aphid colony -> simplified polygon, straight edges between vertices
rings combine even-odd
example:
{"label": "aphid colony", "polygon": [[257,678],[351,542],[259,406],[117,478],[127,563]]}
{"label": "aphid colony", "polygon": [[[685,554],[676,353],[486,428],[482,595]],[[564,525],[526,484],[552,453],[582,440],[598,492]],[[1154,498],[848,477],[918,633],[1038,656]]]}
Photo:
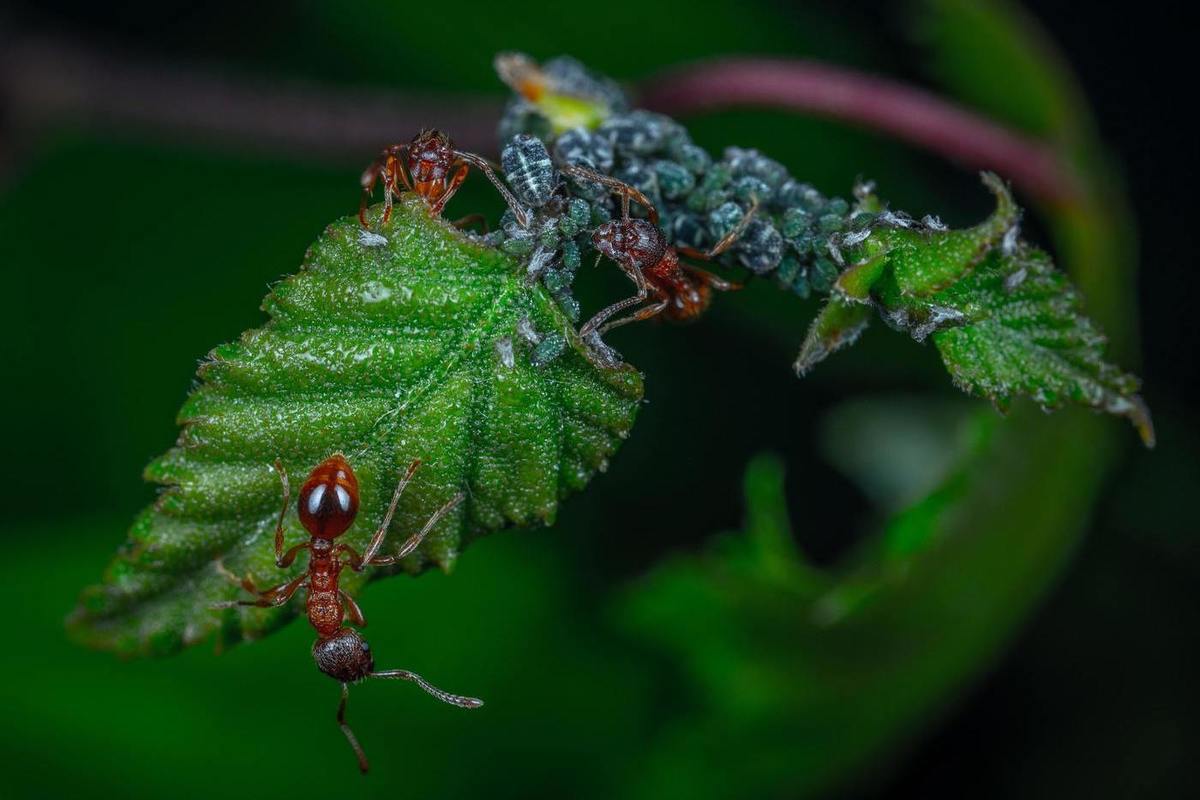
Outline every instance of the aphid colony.
{"label": "aphid colony", "polygon": [[[772,276],[783,287],[803,297],[830,291],[841,270],[859,256],[856,251],[879,226],[942,230],[936,218],[918,221],[882,208],[868,183],[855,187],[853,200],[827,197],[808,184],[796,180],[783,165],[751,149],[727,148],[719,161],[695,144],[684,127],[667,116],[631,108],[618,86],[568,57],[557,58],[540,66],[522,54],[503,54],[496,59],[497,73],[515,92],[500,123],[502,183],[486,158],[455,150],[444,133],[424,131],[408,144],[389,147],[363,175],[363,225],[367,200],[378,178],[384,182],[386,220],[393,194],[405,189],[423,197],[433,213],[439,213],[473,165],[485,174],[509,205],[497,230],[482,239],[524,261],[529,281],[541,281],[573,323],[581,322],[581,309],[571,289],[582,262],[600,254],[615,262],[633,282],[637,295],[601,310],[579,329],[599,354],[606,350],[598,335],[615,326],[658,316],[677,322],[699,317],[711,302],[713,290],[736,289],[738,285],[679,260],[680,256],[744,270],[752,277]],[[531,332],[514,337],[528,344],[535,364],[549,363],[566,347],[561,335]]]}
{"label": "aphid colony", "polygon": [[[554,135],[555,122],[520,95],[507,109],[499,131],[508,143],[521,134],[540,138],[552,155],[552,163],[572,197],[587,200],[596,219],[613,216],[612,198],[586,181],[565,179],[562,168],[571,164],[596,170],[639,190],[658,211],[660,227],[673,247],[713,248],[757,207],[757,211],[735,242],[717,259],[719,264],[742,267],[757,276],[773,275],[780,284],[805,298],[813,291],[829,291],[851,247],[863,241],[875,224],[913,224],[909,219],[881,211],[864,186],[856,190],[856,201],[825,197],[813,187],[796,180],[783,165],[755,151],[729,147],[717,162],[691,140],[686,128],[664,115],[628,108],[628,103],[607,101],[612,113],[593,128],[578,126]],[[523,243],[509,243],[509,239],[526,240],[533,232],[509,226],[500,247],[524,249]],[[590,83],[577,78],[567,90],[611,85],[595,76]],[[543,71],[565,72],[562,58],[547,63]],[[585,68],[566,59],[576,72]]]}
{"label": "aphid colony", "polygon": [[[827,197],[808,184],[796,180],[783,165],[754,150],[731,147],[716,161],[692,141],[685,127],[666,116],[642,110],[629,110],[625,98],[614,99],[611,81],[592,74],[572,59],[561,58],[546,62],[538,85],[576,96],[580,103],[590,99],[609,111],[594,127],[576,126],[560,130],[564,123],[546,101],[534,102],[523,88],[534,68],[526,57],[507,55],[497,59],[498,73],[518,93],[508,106],[499,128],[507,150],[523,135],[521,149],[532,149],[528,139],[534,136],[546,145],[552,164],[539,161],[539,184],[553,184],[555,171],[570,197],[589,202],[592,220],[605,221],[615,214],[612,194],[595,183],[568,177],[570,164],[601,172],[638,190],[657,211],[661,230],[675,248],[712,249],[742,223],[740,235],[716,260],[722,265],[743,268],[756,276],[773,275],[781,286],[806,298],[813,292],[828,292],[852,252],[878,226],[939,228],[940,224],[930,217],[920,222],[882,209],[866,184],[855,187],[854,200]],[[540,231],[507,225],[500,246],[513,252],[533,252],[528,244]],[[507,62],[521,62],[525,84],[512,81]],[[579,259],[568,244],[562,255],[574,265]],[[542,240],[544,250],[554,245],[552,240]]]}

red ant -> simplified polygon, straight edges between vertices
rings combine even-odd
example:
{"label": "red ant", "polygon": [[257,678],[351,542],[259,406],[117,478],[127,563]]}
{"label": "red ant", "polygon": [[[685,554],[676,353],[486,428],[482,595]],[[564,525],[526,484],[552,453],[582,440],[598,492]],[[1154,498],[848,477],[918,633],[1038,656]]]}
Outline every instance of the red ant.
{"label": "red ant", "polygon": [[287,475],[279,459],[274,463],[283,487],[283,505],[275,530],[276,566],[287,569],[302,551],[309,551],[309,562],[305,572],[288,582],[260,591],[249,577],[237,579],[218,562],[218,569],[249,592],[258,595],[258,600],[228,601],[215,607],[226,608],[237,606],[276,607],[286,604],[300,587],[307,588],[306,606],[308,619],[318,636],[311,651],[319,669],[343,685],[336,719],[356,755],[361,771],[366,774],[369,765],[364,752],[345,720],[349,684],[368,678],[392,678],[411,681],[442,702],[470,709],[484,705],[481,700],[447,693],[407,669],[376,671],[368,644],[355,629],[342,624],[346,617],[359,628],[367,625],[360,607],[338,584],[340,570],[347,565],[357,573],[369,566],[393,565],[415,551],[429,532],[465,498],[460,492],[432,515],[421,530],[408,538],[395,555],[378,555],[402,493],[421,463],[414,459],[399,482],[381,523],[361,557],[348,543],[334,544],[334,540],[347,531],[356,518],[359,504],[358,480],[342,453],[335,453],[314,468],[299,491],[298,516],[311,538],[284,551],[284,521],[291,501]]}
{"label": "red ant", "polygon": [[386,147],[361,176],[362,193],[359,218],[364,228],[368,227],[366,213],[377,179],[383,178],[385,207],[382,222],[387,223],[391,216],[394,196],[400,193],[400,184],[423,199],[433,214],[439,214],[465,179],[472,165],[481,170],[501,194],[523,226],[528,224],[528,216],[505,185],[499,180],[487,160],[475,154],[455,149],[449,137],[441,131],[429,129],[419,132],[408,144],[397,144]]}
{"label": "red ant", "polygon": [[[739,284],[727,281],[710,272],[680,261],[679,255],[709,261],[721,255],[742,235],[757,209],[755,203],[734,228],[706,252],[684,246],[670,247],[658,225],[658,213],[647,197],[637,189],[612,177],[583,166],[568,164],[561,167],[563,171],[579,179],[602,184],[621,196],[622,218],[601,224],[593,233],[593,244],[599,253],[617,263],[638,289],[637,294],[600,311],[580,329],[580,335],[585,338],[597,331],[602,334],[616,327],[662,314],[664,318],[676,322],[688,322],[700,316],[711,304],[712,290],[729,291],[741,288]],[[631,198],[647,210],[649,220],[631,218],[628,210]],[[653,295],[656,300],[625,317],[612,322],[606,320],[625,309],[645,303]]]}

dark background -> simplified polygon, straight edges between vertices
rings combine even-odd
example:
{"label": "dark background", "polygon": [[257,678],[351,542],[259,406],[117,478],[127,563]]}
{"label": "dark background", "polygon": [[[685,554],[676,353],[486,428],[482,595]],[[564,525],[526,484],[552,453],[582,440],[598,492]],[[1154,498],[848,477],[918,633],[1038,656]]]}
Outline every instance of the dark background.
{"label": "dark background", "polygon": [[[33,128],[0,106],[0,251],[10,343],[5,439],[11,461],[4,535],[17,552],[13,650],[0,748],[16,796],[45,796],[47,783],[61,791],[159,796],[181,780],[180,794],[307,794],[359,784],[331,721],[336,691],[308,676],[307,631],[295,624],[276,637],[217,659],[203,647],[171,661],[130,665],[68,645],[59,625],[80,586],[96,579],[133,513],[153,496],[136,475],[174,436],[173,418],[201,353],[257,323],[264,284],[294,269],[305,247],[329,220],[355,210],[357,169],[371,154],[277,152],[130,126],[65,121]],[[643,758],[628,733],[655,731],[682,700],[667,655],[612,623],[614,600],[670,552],[694,552],[716,532],[741,527],[743,471],[754,454],[772,450],[785,460],[790,511],[799,543],[816,565],[836,565],[869,539],[881,515],[852,477],[830,467],[828,415],[853,398],[914,396],[964,412],[933,353],[876,326],[860,346],[799,387],[785,367],[816,302],[797,308],[757,286],[742,305],[685,332],[658,326],[617,342],[648,377],[650,403],[609,475],[568,504],[550,531],[502,533],[470,548],[456,574],[376,585],[363,600],[385,648],[452,686],[479,689],[515,705],[482,728],[448,711],[375,689],[353,709],[360,734],[377,757],[394,747],[407,768],[371,776],[371,793],[449,796],[624,795]],[[1178,797],[1190,794],[1200,730],[1195,682],[1198,556],[1194,504],[1200,481],[1194,400],[1196,263],[1191,251],[1196,146],[1186,115],[1194,74],[1189,25],[1171,4],[1136,6],[1042,2],[1028,8],[1079,83],[1129,204],[1136,243],[1136,322],[1113,348],[1141,374],[1159,432],[1159,448],[1143,452],[1118,420],[1115,456],[1096,457],[1103,475],[1083,534],[1045,599],[1006,645],[1003,633],[964,687],[948,685],[926,721],[819,787],[838,796]],[[37,35],[118,55],[280,81],[305,79],[336,91],[368,87],[501,97],[489,69],[493,51],[519,47],[542,57],[568,51],[623,81],[637,81],[665,66],[718,54],[757,53],[829,60],[953,94],[953,84],[932,70],[918,3],[855,3],[599,6],[227,4],[133,3],[116,8],[51,2],[0,9],[0,47]],[[715,151],[732,142],[759,146],[829,193],[844,193],[857,174],[874,176],[894,206],[968,225],[989,206],[969,171],[869,132],[778,112],[739,111],[687,120],[698,141]],[[472,180],[455,202],[458,208],[497,208],[485,188]],[[583,289],[593,308],[620,286],[600,275]],[[1052,243],[1054,221],[1035,206],[1030,235]],[[760,796],[791,796],[801,790],[784,782],[745,787]],[[501,597],[503,625],[488,622]]]}

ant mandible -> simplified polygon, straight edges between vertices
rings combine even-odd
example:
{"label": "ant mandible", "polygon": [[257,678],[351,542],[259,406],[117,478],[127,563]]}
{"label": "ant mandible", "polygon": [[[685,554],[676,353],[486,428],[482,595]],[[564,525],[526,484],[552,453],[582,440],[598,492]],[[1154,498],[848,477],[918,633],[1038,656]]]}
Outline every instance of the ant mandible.
{"label": "ant mandible", "polygon": [[308,568],[293,580],[260,591],[249,577],[238,579],[217,562],[220,571],[259,599],[220,603],[217,608],[240,606],[277,607],[286,604],[300,588],[307,588],[306,608],[308,619],[318,636],[311,651],[319,669],[343,685],[336,720],[354,751],[363,774],[369,769],[365,753],[345,720],[349,684],[368,678],[390,678],[412,681],[438,700],[467,709],[482,707],[482,700],[446,693],[410,670],[376,670],[368,644],[356,630],[343,624],[346,617],[358,628],[367,624],[357,602],[338,586],[340,570],[347,565],[357,573],[369,566],[393,565],[416,550],[428,533],[465,498],[459,492],[432,515],[421,530],[409,537],[395,555],[378,555],[402,493],[421,463],[415,459],[398,483],[382,521],[362,556],[346,543],[333,544],[355,521],[359,505],[358,481],[347,459],[337,452],[313,469],[299,493],[298,515],[311,538],[284,551],[284,521],[291,501],[287,474],[279,460],[274,463],[283,488],[283,504],[275,530],[276,566],[287,569],[302,551],[309,551]]}
{"label": "ant mandible", "polygon": [[[740,285],[723,279],[710,272],[680,261],[680,256],[709,261],[719,257],[742,235],[757,210],[756,202],[735,226],[709,250],[703,251],[684,246],[670,247],[658,225],[658,212],[647,197],[634,187],[590,168],[566,163],[561,170],[574,177],[606,186],[621,197],[621,218],[603,223],[593,232],[593,245],[599,253],[617,263],[638,289],[638,294],[602,309],[579,330],[584,339],[597,331],[602,334],[618,326],[660,315],[673,322],[688,322],[700,316],[711,303],[713,289],[727,291],[739,289]],[[631,218],[629,212],[630,199],[647,209],[649,220]],[[610,318],[626,309],[645,304],[653,295],[655,301],[624,317],[608,323]]]}
{"label": "ant mandible", "polygon": [[409,143],[389,145],[361,175],[362,194],[360,203],[359,218],[364,228],[368,227],[366,212],[376,183],[382,176],[385,205],[382,222],[387,223],[391,216],[394,196],[400,193],[400,184],[423,199],[433,214],[439,214],[456,192],[473,165],[483,172],[513,210],[520,224],[528,225],[528,215],[505,185],[498,179],[488,161],[480,156],[456,149],[447,135],[439,130],[429,129],[419,132]]}

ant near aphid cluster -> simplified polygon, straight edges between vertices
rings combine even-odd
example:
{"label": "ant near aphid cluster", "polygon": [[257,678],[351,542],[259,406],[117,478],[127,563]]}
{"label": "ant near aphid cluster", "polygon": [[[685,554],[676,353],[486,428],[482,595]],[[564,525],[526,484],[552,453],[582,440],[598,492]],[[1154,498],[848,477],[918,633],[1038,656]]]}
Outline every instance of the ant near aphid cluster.
{"label": "ant near aphid cluster", "polygon": [[358,480],[343,454],[335,453],[314,468],[299,491],[298,518],[311,538],[284,550],[284,523],[291,503],[287,474],[279,460],[274,463],[282,485],[283,503],[273,536],[277,568],[288,569],[302,552],[310,556],[305,571],[287,582],[260,591],[249,577],[237,578],[218,563],[218,570],[258,599],[236,600],[218,604],[216,608],[243,606],[278,607],[288,603],[300,588],[307,589],[306,606],[307,618],[318,635],[311,651],[319,669],[343,685],[336,719],[356,755],[361,772],[368,772],[368,759],[345,719],[350,684],[369,678],[397,679],[411,681],[442,702],[471,710],[483,705],[482,701],[445,692],[409,670],[376,670],[369,646],[358,631],[344,623],[347,619],[358,628],[367,625],[363,613],[353,598],[339,587],[339,575],[345,566],[359,573],[367,568],[394,565],[415,551],[433,528],[465,498],[460,491],[431,516],[421,530],[409,537],[394,555],[379,554],[401,496],[421,463],[415,459],[398,483],[382,521],[361,556],[349,544],[334,542],[356,521],[359,505]]}
{"label": "ant near aphid cluster", "polygon": [[381,222],[386,224],[391,216],[394,197],[401,193],[400,186],[420,197],[435,215],[439,214],[461,186],[472,166],[482,171],[511,207],[519,210],[520,206],[504,184],[497,178],[491,164],[484,158],[472,153],[456,149],[448,136],[435,128],[420,131],[409,143],[391,145],[385,148],[363,173],[360,180],[362,191],[359,214],[360,221],[364,228],[368,227],[366,212],[376,184],[382,178],[385,206]]}
{"label": "ant near aphid cluster", "polygon": [[[599,186],[620,198],[621,218],[598,222],[590,233],[591,248],[616,263],[634,284],[638,294],[603,309],[580,328],[579,335],[599,346],[598,336],[618,326],[659,316],[674,322],[692,321],[709,307],[713,290],[726,291],[740,288],[737,284],[681,261],[679,257],[710,261],[720,256],[743,236],[754,217],[757,205],[752,205],[719,241],[706,251],[685,245],[671,246],[659,226],[658,212],[650,199],[635,187],[582,163],[562,162],[556,165],[542,141],[529,135],[515,136],[503,150],[503,174],[512,191],[502,184],[486,158],[454,149],[445,133],[427,129],[408,144],[388,146],[363,174],[360,220],[367,227],[366,210],[375,183],[382,177],[385,193],[384,224],[390,217],[393,194],[399,193],[400,184],[423,199],[432,213],[439,214],[464,180],[471,165],[479,168],[496,187],[512,212],[512,224],[544,242],[547,232],[558,234],[550,240],[566,250],[562,256],[572,277],[578,261],[578,249],[570,235],[594,222],[585,201],[559,196],[560,174],[581,183]],[[633,218],[630,214],[631,201],[643,207],[648,219]],[[637,309],[625,317],[610,321],[612,317],[632,307]],[[567,307],[573,319],[578,310]]]}

